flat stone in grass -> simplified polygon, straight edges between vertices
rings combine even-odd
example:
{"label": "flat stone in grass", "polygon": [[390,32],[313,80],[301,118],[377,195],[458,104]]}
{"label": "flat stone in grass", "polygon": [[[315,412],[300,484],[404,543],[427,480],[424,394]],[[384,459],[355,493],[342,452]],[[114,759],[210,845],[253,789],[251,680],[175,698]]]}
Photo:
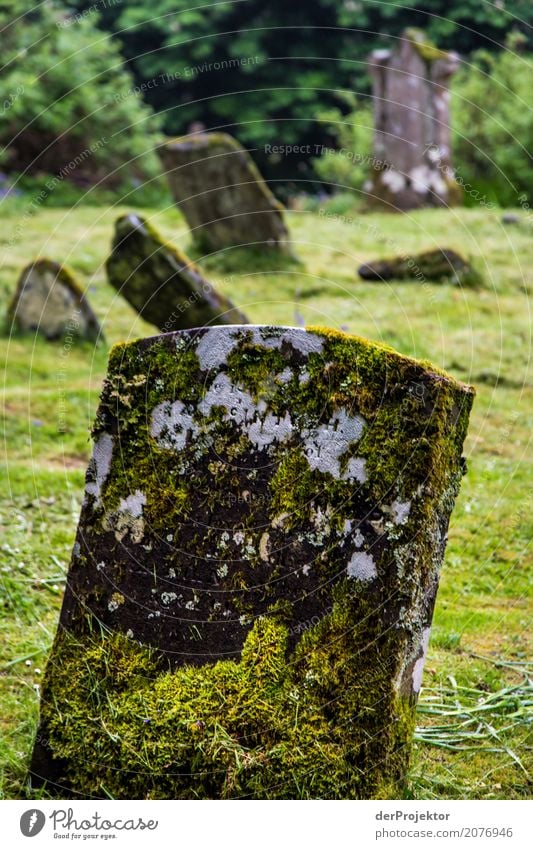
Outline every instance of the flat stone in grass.
{"label": "flat stone in grass", "polygon": [[172,194],[188,222],[196,249],[205,253],[241,246],[289,253],[289,234],[283,218],[283,207],[275,198],[263,179],[248,152],[230,135],[222,133],[205,133],[175,139],[164,144],[159,151],[167,176]]}
{"label": "flat stone in grass", "polygon": [[365,280],[377,281],[400,280],[450,282],[458,285],[475,287],[483,285],[482,276],[472,263],[453,250],[441,248],[410,256],[404,255],[370,262],[359,267],[358,272],[360,277]]}
{"label": "flat stone in grass", "polygon": [[103,338],[101,327],[80,286],[73,275],[67,268],[52,260],[44,258],[37,260],[24,268],[19,278],[14,296],[8,311],[10,322],[21,331],[37,331],[50,340],[58,339],[70,334],[94,341],[98,338]]}
{"label": "flat stone in grass", "polygon": [[274,327],[217,327],[164,335],[114,347],[93,433],[95,445],[57,634],[43,683],[40,726],[32,764],[33,781],[57,783],[57,792],[120,798],[339,798],[398,797],[405,779],[419,688],[450,515],[464,469],[461,453],[474,391],[432,367],[365,340],[329,330]]}
{"label": "flat stone in grass", "polygon": [[143,318],[165,332],[214,324],[247,324],[247,318],[226,298],[215,290],[203,276],[197,266],[182,252],[168,243],[140,216],[128,213],[117,220],[111,254],[107,261],[106,266],[109,282],[134,308]]}

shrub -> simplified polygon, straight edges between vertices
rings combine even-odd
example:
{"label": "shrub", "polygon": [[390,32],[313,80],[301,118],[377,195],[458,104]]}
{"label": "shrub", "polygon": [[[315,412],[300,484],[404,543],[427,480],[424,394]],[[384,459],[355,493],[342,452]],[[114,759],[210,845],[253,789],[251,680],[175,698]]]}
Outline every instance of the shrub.
{"label": "shrub", "polygon": [[3,36],[3,72],[0,84],[0,162],[4,170],[33,175],[52,174],[63,180],[85,186],[101,181],[115,186],[133,179],[142,180],[159,172],[154,150],[157,126],[150,110],[135,95],[132,76],[124,69],[117,46],[86,17],[73,23],[54,3],[40,4],[29,12],[21,0],[9,0],[0,4],[0,26]]}
{"label": "shrub", "polygon": [[506,50],[496,55],[481,51],[476,52],[471,66],[465,64],[457,76],[453,89],[452,111],[454,162],[460,183],[463,184],[465,201],[468,205],[491,202],[514,206],[532,201],[533,168],[531,154],[528,150],[533,136],[533,91],[530,84],[532,68],[531,57]]}

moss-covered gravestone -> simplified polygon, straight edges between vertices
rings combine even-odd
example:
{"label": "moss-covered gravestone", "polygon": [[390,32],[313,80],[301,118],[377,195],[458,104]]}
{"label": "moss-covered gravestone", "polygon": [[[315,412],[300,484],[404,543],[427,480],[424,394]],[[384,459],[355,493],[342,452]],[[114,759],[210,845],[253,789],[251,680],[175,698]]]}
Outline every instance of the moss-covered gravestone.
{"label": "moss-covered gravestone", "polygon": [[209,282],[205,280],[197,266],[182,252],[168,243],[142,218],[134,214],[128,214],[117,219],[111,253],[106,264],[109,282],[134,308],[146,320],[165,332],[214,324],[247,324],[247,318],[226,298],[215,290]]}
{"label": "moss-covered gravestone", "polygon": [[461,453],[474,391],[427,364],[402,357],[391,349],[333,331],[264,327],[218,327],[165,335],[114,347],[94,429],[94,451],[58,630],[43,684],[40,726],[32,764],[34,780],[55,782],[64,792],[120,798],[357,798],[397,796],[405,776],[419,688],[450,515],[463,471]]}
{"label": "moss-covered gravestone", "polygon": [[8,311],[9,319],[15,327],[22,331],[37,331],[49,339],[58,339],[69,333],[92,341],[103,337],[99,323],[80,286],[70,271],[65,267],[50,259],[42,258],[25,267],[20,276],[14,296]]}
{"label": "moss-covered gravestone", "polygon": [[188,222],[196,249],[205,253],[241,246],[289,252],[289,235],[283,217],[283,207],[276,199],[264,181],[248,152],[230,135],[222,133],[205,133],[175,139],[163,145],[159,151],[167,176],[172,194]]}

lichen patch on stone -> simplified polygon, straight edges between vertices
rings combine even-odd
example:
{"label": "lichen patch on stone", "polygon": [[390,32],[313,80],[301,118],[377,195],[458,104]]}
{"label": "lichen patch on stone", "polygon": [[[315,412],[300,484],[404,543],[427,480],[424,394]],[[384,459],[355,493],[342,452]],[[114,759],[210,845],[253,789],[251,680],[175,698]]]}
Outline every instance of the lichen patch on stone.
{"label": "lichen patch on stone", "polygon": [[422,681],[422,677],[430,636],[430,627],[423,630],[420,652],[421,650],[421,656],[416,661],[413,668],[412,678],[413,686],[413,691],[417,694],[420,690]]}
{"label": "lichen patch on stone", "polygon": [[372,556],[366,552],[356,551],[351,557],[347,567],[347,573],[350,578],[354,578],[364,582],[373,581],[378,575],[376,565]]}
{"label": "lichen patch on stone", "polygon": [[92,458],[89,467],[88,475],[93,478],[86,483],[85,490],[87,494],[93,496],[98,506],[100,505],[100,499],[102,488],[108,476],[111,466],[113,451],[113,437],[107,433],[103,433],[95,443]]}
{"label": "lichen patch on stone", "polygon": [[[311,469],[329,473],[336,478],[341,478],[341,458],[352,444],[360,440],[366,423],[360,415],[350,416],[344,408],[335,413],[326,425],[320,425],[316,428],[304,430],[303,437],[304,453]],[[350,477],[364,477],[364,460],[363,463],[348,465],[345,475],[346,479]]]}

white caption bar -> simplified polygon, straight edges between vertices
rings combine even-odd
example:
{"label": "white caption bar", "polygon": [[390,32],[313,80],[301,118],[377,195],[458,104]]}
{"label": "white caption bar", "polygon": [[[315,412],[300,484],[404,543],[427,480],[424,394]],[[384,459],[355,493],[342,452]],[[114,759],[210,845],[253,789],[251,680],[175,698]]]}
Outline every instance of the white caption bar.
{"label": "white caption bar", "polygon": [[118,847],[143,847],[201,849],[291,849],[296,846],[305,849],[366,849],[370,847],[404,847],[425,849],[448,846],[452,849],[488,849],[529,849],[533,844],[531,829],[531,803],[526,801],[405,801],[311,801],[307,802],[209,801],[5,801],[0,803],[2,827],[2,845],[11,849],[22,846],[37,849],[71,844]]}

